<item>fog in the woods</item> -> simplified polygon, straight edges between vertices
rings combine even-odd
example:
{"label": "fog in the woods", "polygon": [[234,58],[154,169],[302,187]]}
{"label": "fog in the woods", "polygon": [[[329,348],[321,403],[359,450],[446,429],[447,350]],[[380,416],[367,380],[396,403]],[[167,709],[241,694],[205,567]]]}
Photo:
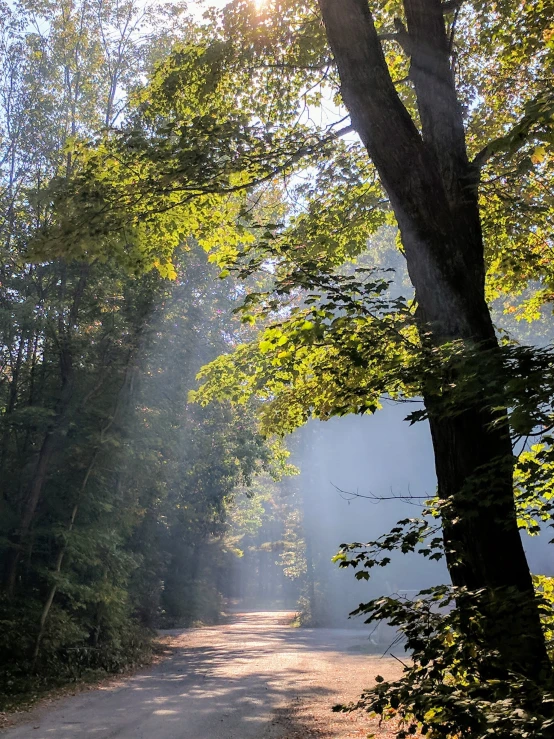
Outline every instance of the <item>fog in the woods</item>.
{"label": "fog in the woods", "polygon": [[[300,475],[292,480],[300,491],[299,498],[306,549],[308,592],[311,586],[319,621],[344,622],[360,601],[399,591],[416,591],[445,580],[447,573],[441,563],[431,563],[419,556],[396,556],[388,568],[374,570],[369,582],[355,580],[351,570],[341,570],[330,561],[342,542],[374,540],[401,519],[419,516],[424,498],[433,496],[435,485],[431,447],[427,429],[423,423],[411,426],[403,421],[410,409],[404,404],[385,403],[383,409],[374,416],[336,418],[326,422],[313,421],[289,440],[293,460],[300,470]],[[263,607],[266,594],[271,604],[281,592],[285,599],[284,605],[295,606],[290,600],[293,592],[283,579],[275,581],[279,592],[268,593],[263,582],[259,583],[259,599],[251,598],[251,606]],[[239,582],[250,581],[249,593],[255,594],[252,579],[268,577],[268,573],[251,566],[252,559],[237,560],[235,572]]]}
{"label": "fog in the woods", "polygon": [[[300,470],[300,475],[293,480],[298,489],[308,565],[306,596],[314,598],[314,624],[363,627],[363,620],[347,616],[359,603],[378,596],[398,593],[412,599],[419,590],[450,581],[444,562],[431,561],[420,555],[393,554],[391,563],[385,568],[373,568],[369,582],[356,580],[351,569],[340,569],[331,560],[342,542],[365,542],[378,538],[402,519],[420,516],[423,499],[434,496],[436,485],[430,436],[426,421],[410,425],[404,419],[414,406],[385,400],[382,409],[374,415],[341,417],[326,422],[312,421],[289,440],[293,460]],[[254,608],[279,607],[297,608],[298,590],[279,570],[274,551],[270,554],[265,568],[259,561],[246,557],[235,560],[234,575],[228,591],[238,598],[238,603]],[[531,537],[522,533],[532,572],[551,575],[553,571],[547,536]]]}
{"label": "fog in the woods", "polygon": [[[142,668],[168,646],[182,655],[155,665],[161,682],[137,682],[136,701],[118,701],[71,724],[65,715],[18,735],[223,739],[316,736],[312,730],[292,732],[302,694],[326,701],[321,736],[336,736],[326,709],[360,695],[368,668],[343,657],[353,644],[370,666],[394,644],[395,673],[359,705],[400,722],[397,736],[551,737],[554,696],[554,569],[551,552],[554,505],[554,268],[552,234],[554,13],[552,0],[530,3],[334,0],[79,0],[0,2],[0,734],[6,713],[56,688]],[[287,701],[286,734],[271,729]],[[442,517],[448,536],[449,571],[442,558]],[[353,690],[336,694],[344,676],[356,681]],[[319,686],[318,664],[328,672]]]}
{"label": "fog in the woods", "polygon": [[[300,580],[290,580],[281,566],[279,542],[262,542],[256,556],[245,556],[234,561],[231,578],[224,589],[232,602],[255,608],[277,606],[312,609],[307,625],[343,625],[363,627],[363,619],[348,616],[359,603],[384,595],[400,593],[401,597],[414,598],[419,590],[451,581],[444,561],[432,561],[420,555],[393,553],[387,568],[373,567],[369,582],[356,579],[353,568],[341,569],[331,561],[342,543],[372,541],[387,533],[399,520],[421,516],[423,503],[436,494],[436,479],[429,427],[425,420],[411,424],[405,418],[423,405],[413,402],[396,402],[384,397],[381,409],[372,415],[337,417],[325,422],[313,420],[285,440],[300,475],[278,483],[282,490],[293,484],[296,491],[293,504],[298,508],[306,571]],[[391,296],[413,296],[404,260],[392,246],[395,234],[391,229],[384,229],[375,238],[386,246],[381,261],[396,271],[382,274],[392,281],[389,289]],[[554,341],[554,333],[541,321],[537,328],[524,322],[517,322],[504,314],[500,302],[495,308],[495,319],[500,331],[507,331],[523,343],[544,346]],[[521,534],[532,572],[552,576],[554,569],[549,543],[554,533],[545,523],[542,536],[530,536],[523,530]],[[534,442],[525,440],[514,447],[516,454]],[[369,254],[361,257],[361,263],[373,263]],[[281,534],[278,526],[273,532],[276,540]]]}

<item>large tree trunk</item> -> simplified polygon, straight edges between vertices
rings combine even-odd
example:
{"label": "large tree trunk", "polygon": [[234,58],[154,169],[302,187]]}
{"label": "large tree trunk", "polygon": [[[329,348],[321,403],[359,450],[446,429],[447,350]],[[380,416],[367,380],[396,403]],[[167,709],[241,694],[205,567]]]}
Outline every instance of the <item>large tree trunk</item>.
{"label": "large tree trunk", "polygon": [[[387,67],[367,0],[319,0],[327,34],[340,74],[342,95],[354,125],[377,169],[396,216],[417,301],[417,317],[420,328],[436,346],[459,339],[491,357],[499,350],[484,293],[485,270],[475,174],[466,154],[463,120],[450,67],[449,48],[440,0],[404,0],[408,30],[397,20],[398,39],[411,57],[411,77],[416,93],[421,124],[420,133],[398,96]],[[443,512],[444,535],[448,567],[454,584],[489,593],[491,605],[486,610],[490,645],[500,651],[506,665],[534,678],[550,671],[532,582],[517,525],[513,491],[513,458],[506,411],[494,411],[487,407],[485,397],[459,401],[455,413],[441,413],[441,402],[430,390],[425,396],[434,447],[439,496],[448,503]],[[509,608],[509,593],[516,603],[508,613],[494,604],[504,594],[503,608]]]}

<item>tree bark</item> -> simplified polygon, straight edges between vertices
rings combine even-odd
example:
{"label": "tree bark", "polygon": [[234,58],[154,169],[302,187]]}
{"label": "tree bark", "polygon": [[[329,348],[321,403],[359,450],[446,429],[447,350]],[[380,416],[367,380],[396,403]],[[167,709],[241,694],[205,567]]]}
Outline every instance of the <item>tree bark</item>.
{"label": "tree bark", "polygon": [[4,463],[8,450],[10,439],[10,426],[9,419],[14,410],[16,405],[19,386],[19,375],[21,368],[23,356],[25,340],[23,330],[19,337],[18,351],[15,363],[12,363],[11,370],[12,375],[9,388],[8,402],[3,416],[3,420],[5,427],[0,448],[0,470],[4,469]]}
{"label": "tree bark", "polygon": [[[403,0],[407,24],[407,48],[411,57],[411,77],[416,92],[421,128],[417,127],[399,97],[391,79],[367,0],[318,0],[328,38],[339,71],[342,95],[354,126],[375,165],[395,213],[405,251],[409,274],[415,289],[418,325],[436,346],[459,340],[490,356],[499,350],[484,291],[485,269],[476,180],[466,153],[463,121],[450,66],[449,51],[441,0]],[[441,413],[439,401],[431,391],[424,393],[433,442],[439,497],[448,503],[442,517],[447,561],[453,584],[475,590],[484,589],[490,596],[490,607],[485,610],[490,645],[499,650],[506,666],[534,678],[551,674],[532,582],[517,525],[513,491],[513,457],[506,410],[492,411],[486,404],[486,398],[460,401],[455,414]],[[504,605],[515,595],[509,618],[493,604],[504,594]]]}

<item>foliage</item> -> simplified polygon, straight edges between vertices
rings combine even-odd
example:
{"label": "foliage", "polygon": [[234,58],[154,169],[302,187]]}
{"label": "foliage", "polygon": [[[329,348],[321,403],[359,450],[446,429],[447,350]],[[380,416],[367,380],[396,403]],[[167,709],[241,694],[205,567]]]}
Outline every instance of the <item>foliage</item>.
{"label": "foliage", "polygon": [[[401,739],[418,733],[442,739],[452,739],[461,735],[470,739],[525,737],[545,738],[552,735],[554,693],[520,674],[506,675],[495,651],[491,650],[484,623],[489,595],[483,592],[470,592],[447,586],[440,586],[419,593],[414,601],[397,598],[381,598],[359,607],[354,613],[368,615],[367,623],[382,619],[399,628],[412,659],[398,681],[387,682],[378,676],[375,688],[364,691],[358,702],[349,706],[337,706],[335,710],[349,711],[359,709],[377,713],[387,719],[400,718],[401,726],[396,735]],[[505,592],[496,602],[496,607],[507,601]],[[518,600],[516,592],[508,596]]]}
{"label": "foliage", "polygon": [[537,593],[542,598],[546,605],[543,615],[543,623],[548,649],[552,655],[554,648],[554,593],[554,578],[543,575],[535,575],[533,579]]}
{"label": "foliage", "polygon": [[[9,361],[3,388],[5,407],[3,453],[8,475],[7,516],[11,574],[18,571],[21,552],[32,553],[31,568],[17,583],[45,595],[54,582],[69,614],[82,605],[89,637],[105,626],[104,602],[121,604],[130,589],[149,615],[158,609],[144,594],[154,592],[177,619],[194,620],[185,595],[195,582],[212,611],[217,612],[208,573],[231,493],[273,462],[250,415],[261,399],[264,433],[291,431],[309,418],[376,411],[383,395],[399,400],[425,395],[427,407],[409,420],[446,419],[487,411],[494,426],[504,426],[508,406],[514,439],[522,440],[552,425],[552,353],[507,344],[501,351],[463,341],[435,342],[416,328],[417,304],[389,293],[376,255],[368,271],[352,272],[349,262],[361,256],[381,227],[395,225],[391,206],[364,147],[354,138],[341,104],[341,89],[315,1],[271,0],[260,10],[246,0],[235,0],[182,42],[153,72],[146,87],[136,91],[122,125],[100,133],[74,117],[53,158],[8,206],[6,254],[17,266],[9,275],[4,328]],[[518,301],[524,317],[535,317],[551,298],[552,54],[551,3],[486,3],[476,0],[446,10],[450,57],[462,106],[471,170],[469,189],[479,188],[490,298]],[[519,674],[495,676],[496,655],[483,635],[481,594],[456,590],[429,593],[444,608],[457,598],[451,613],[434,616],[430,605],[400,608],[388,601],[368,607],[402,625],[416,659],[404,682],[377,690],[374,706],[383,714],[390,703],[443,736],[464,733],[521,736],[534,730],[532,712],[548,732],[547,697]],[[273,284],[247,294],[243,328],[234,324],[233,339],[214,317],[198,401],[220,400],[216,407],[187,408],[175,364],[160,361],[188,354],[172,332],[164,351],[156,356],[154,305],[161,305],[160,322],[175,321],[173,297],[163,278],[177,278],[179,307],[206,298],[206,283],[193,281],[182,248],[196,239],[226,275],[233,268],[244,278],[265,270]],[[400,2],[374,2],[372,6],[386,64],[416,133],[422,127]],[[533,531],[550,515],[549,438],[522,454],[516,471],[521,522]],[[354,563],[373,562],[374,551],[399,547],[438,556],[438,536],[427,543],[429,522],[406,522]],[[282,178],[287,203],[273,220],[253,204],[277,183]],[[469,519],[484,511],[472,478],[459,493]],[[49,463],[40,481],[24,463],[31,453]],[[480,470],[480,488],[494,491],[497,467]],[[429,512],[446,520],[457,498],[450,495]],[[53,551],[68,555],[73,577],[64,577]],[[157,376],[161,374],[173,391],[165,408]],[[192,457],[179,454],[180,431],[185,432]],[[79,488],[87,495],[77,498],[82,522],[70,515]],[[242,293],[221,288],[227,307]],[[34,292],[25,290],[33,278],[39,282],[39,311]],[[41,493],[33,505],[21,495],[22,489]],[[49,438],[71,442],[53,454]],[[92,379],[101,381],[101,392],[86,395]],[[135,359],[145,346],[150,353],[139,368]],[[263,322],[262,334],[249,341],[257,320]],[[33,267],[20,268],[23,254],[36,260]],[[172,583],[169,596],[160,594],[163,578]],[[496,593],[499,601],[514,608],[508,593]],[[24,219],[13,218],[15,203],[25,211]],[[99,106],[85,96],[82,111]],[[140,578],[139,553],[149,565]],[[119,416],[122,388],[128,408]],[[111,298],[106,283],[125,298]],[[69,265],[52,260],[61,257],[76,259]],[[513,459],[496,461],[510,471]],[[128,418],[143,420],[129,431]],[[463,632],[450,646],[444,638]]]}
{"label": "foliage", "polygon": [[386,294],[388,282],[371,270],[359,267],[352,276],[334,275],[312,279],[303,270],[286,276],[282,286],[278,284],[274,293],[263,295],[252,293],[246,299],[244,309],[249,310],[262,300],[262,314],[271,312],[280,296],[287,295],[295,286],[311,289],[304,292],[301,306],[291,307],[285,320],[262,330],[257,343],[238,347],[233,355],[220,357],[199,375],[206,380],[195,397],[204,402],[212,397],[227,398],[240,403],[249,393],[270,401],[263,406],[265,428],[290,431],[299,426],[312,414],[323,419],[351,412],[371,412],[379,408],[379,397],[387,390],[391,395],[406,394],[410,381],[410,365],[416,352],[412,350],[413,332],[410,308],[401,298],[392,299]]}
{"label": "foliage", "polygon": [[539,534],[544,523],[552,521],[552,500],[554,496],[552,488],[552,437],[546,434],[540,438],[540,443],[532,445],[530,449],[525,451],[520,454],[515,470],[516,500],[519,504],[520,517],[519,526],[531,534]]}
{"label": "foliage", "polygon": [[57,6],[30,4],[2,8],[0,56],[2,60],[1,136],[0,243],[0,558],[2,562],[0,667],[0,693],[3,698],[101,671],[119,671],[149,659],[155,625],[218,620],[222,609],[222,587],[232,566],[226,552],[227,517],[237,490],[248,489],[259,473],[274,478],[289,471],[285,449],[260,437],[253,407],[234,410],[226,403],[203,410],[186,399],[199,367],[239,341],[248,329],[231,315],[241,290],[217,279],[217,271],[186,232],[171,241],[173,263],[134,277],[115,249],[74,261],[68,239],[58,253],[43,254],[38,263],[29,263],[29,244],[57,223],[49,193],[81,172],[79,141],[114,126],[158,54],[166,54],[178,36],[191,31],[179,8],[65,1]]}
{"label": "foliage", "polygon": [[[204,28],[197,29],[157,67],[148,85],[135,96],[134,108],[122,127],[97,143],[76,145],[76,177],[72,182],[54,181],[46,197],[57,203],[58,219],[35,244],[36,253],[67,253],[69,236],[73,253],[94,258],[112,251],[131,269],[147,269],[158,264],[166,271],[179,234],[194,234],[218,261],[231,261],[244,246],[252,243],[252,213],[247,196],[230,197],[295,172],[302,175],[289,183],[291,215],[257,232],[261,243],[277,239],[281,253],[294,251],[295,257],[338,263],[363,251],[367,238],[385,223],[393,221],[389,204],[363,146],[349,135],[342,107],[329,108],[328,101],[340,102],[337,79],[315,2],[266,2],[262,10],[246,0],[235,0],[220,11],[212,10]],[[553,58],[548,1],[539,10],[530,4],[517,13],[509,2],[490,6],[478,1],[464,3],[447,21],[456,68],[459,95],[465,110],[469,154],[481,169],[482,217],[488,256],[490,297],[519,295],[538,280],[543,281],[533,300],[549,300],[549,229],[552,207],[547,193],[552,164],[551,137],[552,88],[548,80]],[[392,31],[403,12],[399,3],[373,3],[372,7],[379,30],[383,32],[383,50],[401,99],[416,119],[413,87],[408,83],[408,55]],[[320,123],[305,111],[326,107]],[[257,95],[242,94],[254,88]]]}
{"label": "foliage", "polygon": [[[229,528],[225,538],[226,545],[240,557],[230,569],[238,581],[226,590],[226,595],[240,599],[243,604],[264,607],[295,608],[306,577],[305,556],[305,542],[303,536],[303,517],[301,511],[300,491],[294,480],[284,480],[277,482],[269,478],[260,477],[244,497],[237,497],[229,514]],[[288,467],[289,475],[298,472],[294,467]]]}
{"label": "foliage", "polygon": [[[363,710],[380,715],[383,720],[400,720],[397,736],[402,739],[414,733],[450,739],[460,735],[480,739],[493,735],[500,737],[546,737],[552,734],[552,710],[554,695],[547,686],[516,673],[506,674],[496,651],[491,648],[486,623],[486,614],[489,608],[512,610],[515,601],[519,609],[526,607],[517,591],[498,593],[482,590],[476,591],[450,586],[438,586],[420,592],[411,600],[400,594],[377,598],[361,605],[350,615],[367,617],[365,623],[385,622],[397,630],[397,637],[389,649],[400,643],[410,659],[404,666],[402,677],[394,681],[385,681],[378,675],[375,687],[364,691],[356,703],[334,707],[338,711]],[[335,559],[339,566],[355,568],[358,579],[368,579],[374,567],[386,567],[393,552],[416,552],[434,560],[443,556],[443,537],[437,536],[438,526],[423,518],[402,520],[390,532],[374,542],[343,544]],[[541,616],[550,649],[553,612],[552,578],[537,575],[534,580],[541,603]],[[424,512],[436,517],[436,508]],[[505,638],[515,638],[506,630]]]}

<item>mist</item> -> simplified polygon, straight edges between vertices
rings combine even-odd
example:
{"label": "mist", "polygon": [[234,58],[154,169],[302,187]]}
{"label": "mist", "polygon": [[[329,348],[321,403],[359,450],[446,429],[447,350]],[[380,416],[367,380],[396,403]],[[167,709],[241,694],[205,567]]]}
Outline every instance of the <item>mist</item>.
{"label": "mist", "polygon": [[[369,582],[356,580],[351,569],[340,570],[330,561],[342,543],[372,540],[389,531],[399,519],[421,516],[422,498],[433,496],[436,487],[430,437],[424,425],[410,426],[402,420],[411,409],[405,405],[386,404],[382,410],[373,416],[352,416],[334,419],[328,422],[312,422],[304,432],[298,455],[306,536],[311,543],[316,577],[333,621],[345,617],[360,601],[401,590],[419,590],[446,579],[446,567],[418,556],[394,556],[388,567],[373,569]],[[372,501],[371,496],[384,499]]]}
{"label": "mist", "polygon": [[[348,617],[358,604],[380,596],[398,593],[410,599],[423,589],[451,581],[444,561],[432,561],[417,554],[392,553],[390,565],[371,569],[369,581],[357,580],[351,568],[341,569],[331,561],[342,543],[371,541],[386,533],[401,519],[421,517],[423,500],[433,497],[436,491],[433,451],[429,429],[426,421],[410,425],[404,418],[417,407],[417,403],[396,403],[385,400],[382,409],[373,415],[339,417],[325,422],[313,420],[290,437],[287,443],[292,452],[291,459],[300,471],[293,483],[298,493],[295,503],[299,508],[307,571],[303,585],[285,576],[279,559],[281,530],[275,520],[266,532],[275,544],[262,544],[255,565],[249,556],[236,561],[233,580],[228,586],[228,594],[242,604],[254,608],[280,607],[297,609],[310,600],[311,613],[306,625],[358,628],[363,626],[361,619]],[[531,572],[538,574],[553,574],[549,544],[549,530],[545,528],[540,537],[522,534]],[[279,484],[286,487],[290,481]]]}

